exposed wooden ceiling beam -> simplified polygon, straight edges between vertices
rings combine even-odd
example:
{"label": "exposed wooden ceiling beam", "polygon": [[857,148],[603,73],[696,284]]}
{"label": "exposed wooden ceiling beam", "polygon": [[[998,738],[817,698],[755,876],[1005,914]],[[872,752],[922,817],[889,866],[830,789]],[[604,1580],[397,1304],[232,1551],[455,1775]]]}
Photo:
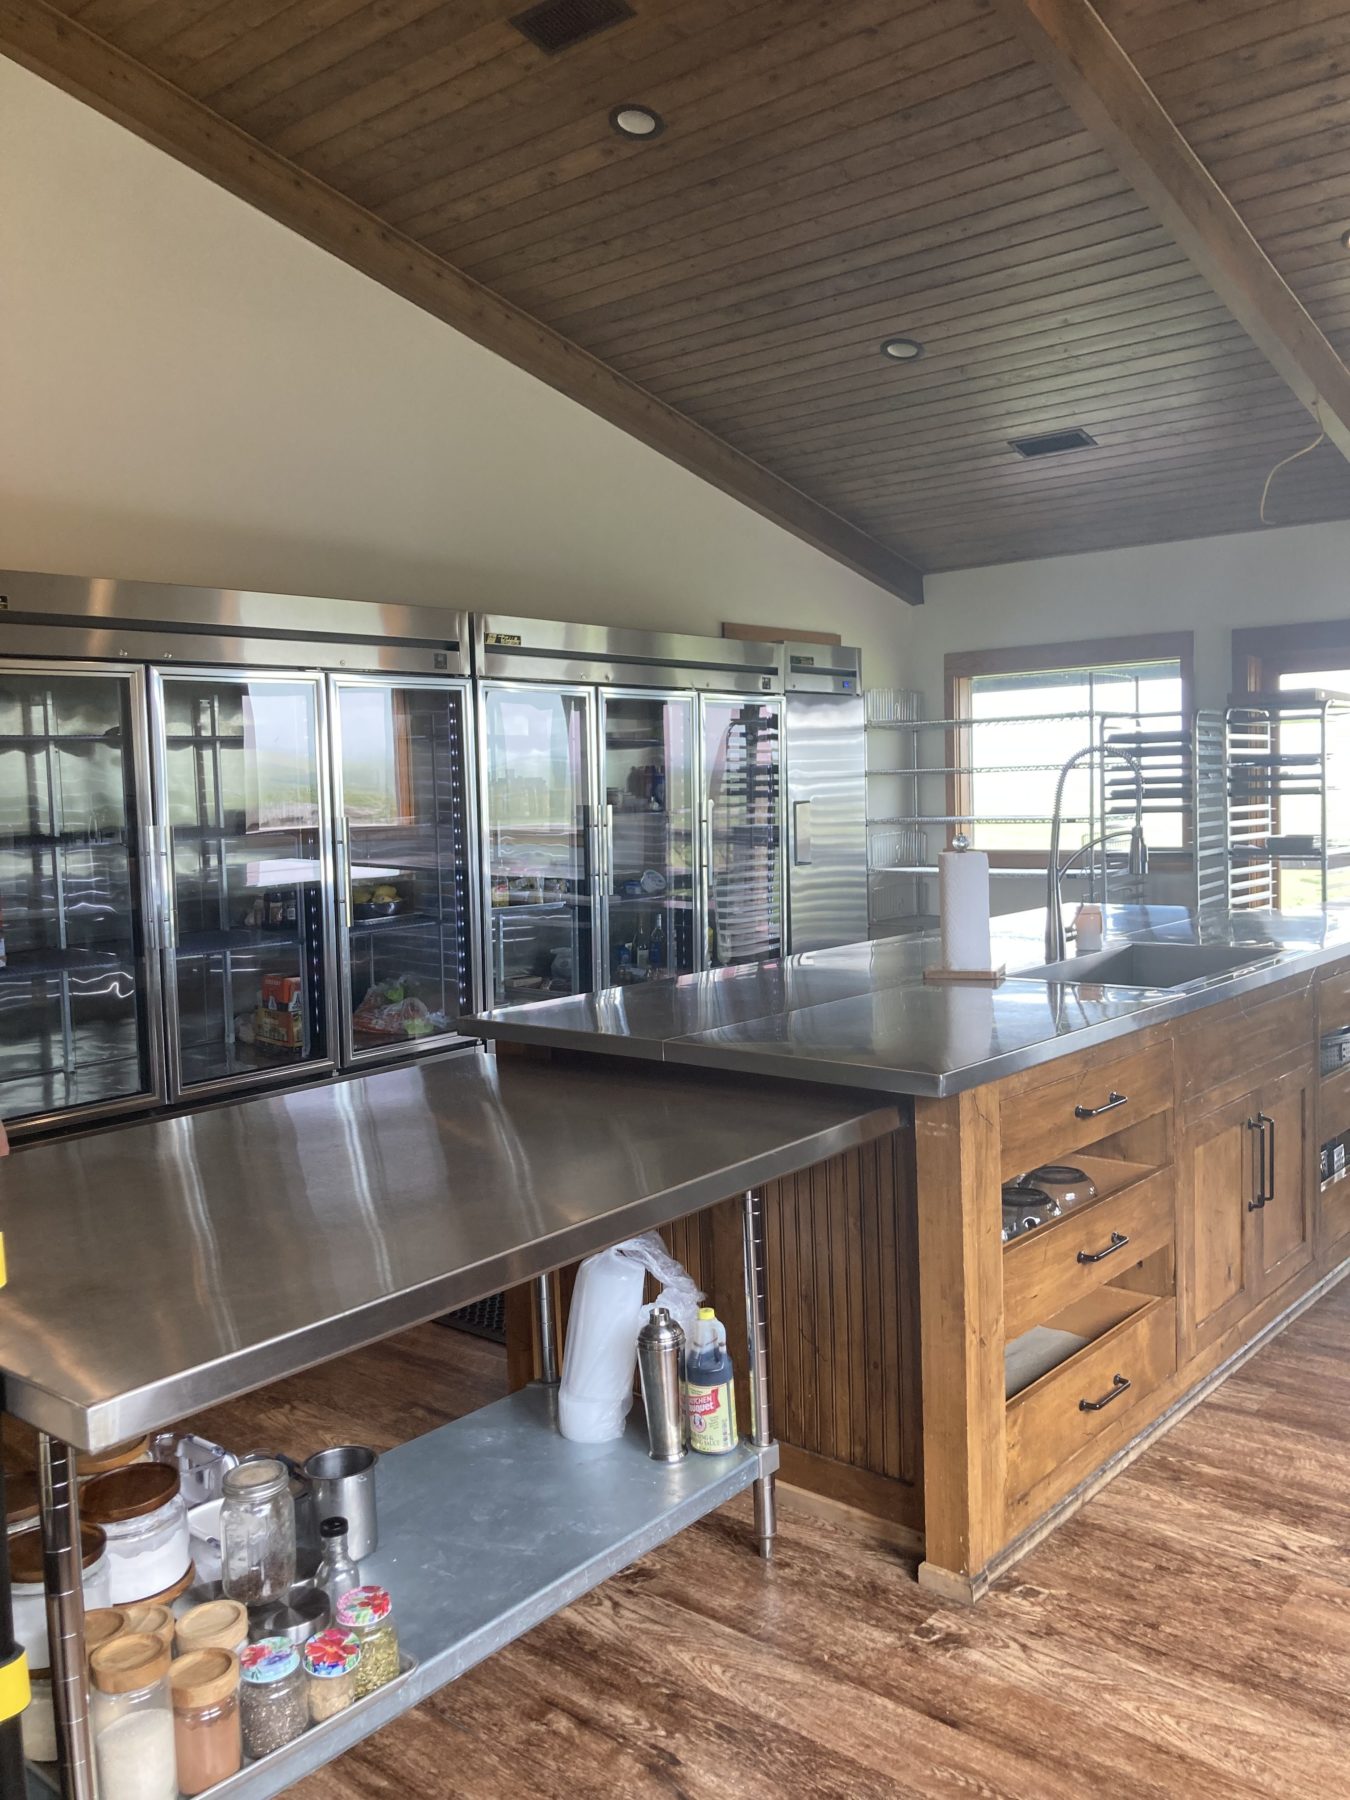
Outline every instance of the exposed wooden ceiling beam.
{"label": "exposed wooden ceiling beam", "polygon": [[1346,458],[1350,461],[1350,371],[1261,247],[1233,205],[1194,152],[1140,72],[1088,0],[995,0],[995,4],[1084,124],[1100,140],[1142,199],[1190,258],[1224,304]]}
{"label": "exposed wooden ceiling beam", "polygon": [[574,400],[874,583],[916,606],[923,601],[923,575],[918,566],[521,310],[245,133],[82,26],[39,0],[0,0],[0,50],[277,220]]}

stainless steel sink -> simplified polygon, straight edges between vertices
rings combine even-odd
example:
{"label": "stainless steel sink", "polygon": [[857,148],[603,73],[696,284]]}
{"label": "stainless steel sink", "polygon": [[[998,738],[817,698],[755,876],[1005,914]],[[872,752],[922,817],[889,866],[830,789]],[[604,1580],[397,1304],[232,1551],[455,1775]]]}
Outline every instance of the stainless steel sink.
{"label": "stainless steel sink", "polygon": [[1074,984],[1088,983],[1156,990],[1178,989],[1205,979],[1260,963],[1273,961],[1282,953],[1268,946],[1248,946],[1141,943],[1112,948],[1018,971],[1020,977]]}

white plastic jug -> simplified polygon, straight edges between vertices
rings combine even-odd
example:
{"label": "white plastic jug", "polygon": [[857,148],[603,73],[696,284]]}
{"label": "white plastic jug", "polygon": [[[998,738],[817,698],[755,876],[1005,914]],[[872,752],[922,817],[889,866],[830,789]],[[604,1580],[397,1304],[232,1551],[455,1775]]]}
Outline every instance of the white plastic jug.
{"label": "white plastic jug", "polygon": [[644,1319],[643,1290],[648,1271],[664,1284],[655,1304],[665,1306],[688,1335],[695,1322],[701,1293],[655,1232],[610,1248],[584,1260],[580,1266],[569,1313],[558,1405],[559,1430],[564,1437],[577,1442],[605,1442],[621,1437],[633,1398],[638,1334]]}

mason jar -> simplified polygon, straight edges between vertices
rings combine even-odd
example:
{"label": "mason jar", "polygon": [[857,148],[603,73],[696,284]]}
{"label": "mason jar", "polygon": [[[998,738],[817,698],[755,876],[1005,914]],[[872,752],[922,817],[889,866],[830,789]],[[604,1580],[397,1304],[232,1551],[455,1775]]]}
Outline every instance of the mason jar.
{"label": "mason jar", "polygon": [[288,1468],[276,1459],[262,1458],[242,1463],[225,1475],[220,1524],[222,1551],[222,1583],[225,1595],[250,1607],[285,1597],[294,1583],[296,1560],[295,1513]]}

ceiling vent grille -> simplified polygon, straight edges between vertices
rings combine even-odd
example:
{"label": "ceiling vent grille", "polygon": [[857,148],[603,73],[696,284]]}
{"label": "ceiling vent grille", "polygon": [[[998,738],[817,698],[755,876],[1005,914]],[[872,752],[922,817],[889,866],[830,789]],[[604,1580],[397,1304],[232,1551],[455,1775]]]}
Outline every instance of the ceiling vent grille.
{"label": "ceiling vent grille", "polygon": [[624,0],[545,0],[514,17],[509,21],[527,39],[548,54],[556,54],[618,23],[635,16],[633,8]]}
{"label": "ceiling vent grille", "polygon": [[1028,459],[1050,456],[1096,446],[1096,440],[1081,428],[1073,428],[1063,431],[1025,437],[1009,440],[1010,446],[1022,457]]}

